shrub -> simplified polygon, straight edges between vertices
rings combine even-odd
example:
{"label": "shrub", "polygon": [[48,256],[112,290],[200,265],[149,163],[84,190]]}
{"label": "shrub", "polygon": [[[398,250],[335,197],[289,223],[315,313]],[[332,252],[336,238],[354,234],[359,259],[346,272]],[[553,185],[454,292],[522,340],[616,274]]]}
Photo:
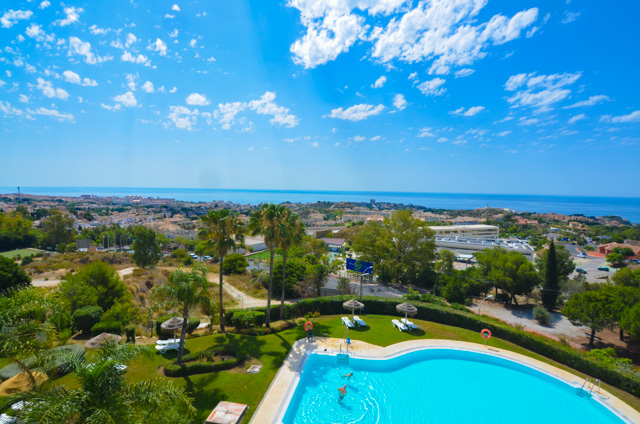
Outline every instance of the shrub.
{"label": "shrub", "polygon": [[78,331],[82,331],[82,333],[87,334],[91,331],[92,327],[100,321],[103,311],[101,307],[97,306],[86,306],[75,311],[73,317],[74,328]]}
{"label": "shrub", "polygon": [[200,319],[198,318],[190,318],[188,322],[187,332],[188,334],[192,334],[197,328],[200,324]]}
{"label": "shrub", "polygon": [[126,341],[127,343],[132,342],[130,343],[135,343],[136,329],[136,325],[134,324],[130,324],[125,327]]}
{"label": "shrub", "polygon": [[104,332],[118,335],[122,334],[123,330],[123,326],[121,322],[117,321],[108,321],[106,322],[99,322],[94,325],[91,329],[91,333],[94,337]]}
{"label": "shrub", "polygon": [[224,257],[223,272],[225,275],[234,274],[241,274],[245,272],[249,264],[245,256],[241,254],[230,254]]}
{"label": "shrub", "polygon": [[549,312],[544,308],[539,306],[536,306],[533,310],[533,318],[541,325],[546,326],[550,324],[551,320],[551,316]]}
{"label": "shrub", "polygon": [[182,365],[172,364],[165,365],[164,370],[166,376],[171,377],[179,377],[225,370],[233,368],[239,363],[238,359],[233,358],[228,360],[219,362],[203,362],[183,363]]}
{"label": "shrub", "polygon": [[187,256],[182,260],[182,264],[186,266],[189,266],[193,264],[193,260],[191,256]]}
{"label": "shrub", "polygon": [[250,311],[238,311],[234,312],[232,320],[233,324],[237,329],[246,328],[251,328],[254,326],[263,326],[265,319],[265,313],[256,311],[248,310]]}

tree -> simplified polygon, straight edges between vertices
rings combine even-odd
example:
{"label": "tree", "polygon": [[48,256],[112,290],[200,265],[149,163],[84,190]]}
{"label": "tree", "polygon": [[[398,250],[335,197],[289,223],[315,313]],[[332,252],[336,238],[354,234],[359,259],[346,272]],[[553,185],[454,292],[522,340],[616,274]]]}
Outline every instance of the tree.
{"label": "tree", "polygon": [[11,259],[1,256],[0,257],[0,294],[10,289],[20,287],[28,286],[31,282],[31,278],[22,270],[20,266]]}
{"label": "tree", "polygon": [[[97,297],[96,303],[105,311],[111,308],[116,301],[121,301],[127,299],[129,295],[126,284],[121,281],[114,267],[102,261],[94,261],[80,268],[73,276],[67,277],[67,279],[76,280],[72,285],[78,287],[83,283],[94,289]],[[89,294],[89,291],[84,292]]]}
{"label": "tree", "polygon": [[622,342],[624,339],[624,329],[622,325],[620,325],[624,312],[628,309],[636,305],[640,300],[640,290],[634,287],[620,286],[605,284],[601,286],[600,291],[608,297],[607,307],[614,322],[618,323],[619,333],[619,337]]}
{"label": "tree", "polygon": [[606,257],[608,263],[613,267],[618,268],[624,266],[625,260],[624,256],[623,255],[618,253],[612,252],[613,253],[609,253]]}
{"label": "tree", "polygon": [[225,259],[223,271],[225,275],[234,274],[243,274],[246,270],[248,266],[248,261],[244,255],[237,253],[229,254]]}
{"label": "tree", "polygon": [[156,232],[149,228],[143,226],[139,226],[134,229],[134,234],[135,240],[132,247],[134,252],[132,257],[133,262],[140,267],[145,268],[149,266],[154,266],[162,257],[161,247],[156,239]]}
{"label": "tree", "polygon": [[610,299],[608,295],[601,291],[589,291],[579,294],[575,294],[565,305],[562,311],[565,316],[575,325],[583,325],[591,328],[591,334],[589,344],[593,346],[596,332],[612,325],[616,321],[608,305]]}
{"label": "tree", "polygon": [[305,235],[304,226],[301,222],[298,214],[285,207],[280,220],[280,227],[279,231],[280,235],[279,240],[279,246],[282,251],[283,262],[282,269],[281,305],[280,306],[280,319],[284,320],[284,304],[286,292],[286,270],[287,256],[289,249],[302,243]]}
{"label": "tree", "polygon": [[231,251],[235,251],[238,247],[244,243],[245,228],[244,223],[238,214],[228,209],[223,209],[214,211],[209,209],[208,213],[200,218],[204,227],[199,232],[198,237],[203,240],[207,248],[214,250],[220,259],[219,268],[219,300],[220,328],[222,332],[225,332],[224,319],[223,294],[223,282],[224,260],[225,256]]}
{"label": "tree", "polygon": [[312,255],[318,260],[328,252],[328,249],[326,245],[323,241],[312,236],[304,236],[303,246],[303,250],[305,255]]}
{"label": "tree", "polygon": [[435,264],[436,276],[436,281],[434,287],[433,294],[437,296],[437,287],[439,276],[441,273],[445,275],[453,275],[454,271],[454,264],[456,257],[455,253],[447,249],[443,249],[436,254],[437,260]]}
{"label": "tree", "polygon": [[617,247],[613,249],[613,252],[620,254],[626,258],[635,256],[634,250],[628,247]]}
{"label": "tree", "polygon": [[512,251],[508,251],[500,246],[477,253],[476,257],[478,261],[481,276],[494,282],[496,287],[510,294],[510,302],[517,302],[515,296],[529,294],[538,283],[540,279],[538,274],[532,263],[527,260],[525,256],[520,253]]}
{"label": "tree", "polygon": [[542,304],[548,309],[554,309],[559,293],[559,285],[558,264],[556,256],[556,251],[554,242],[552,240],[546,253],[544,265],[542,267],[544,271],[544,281],[542,293]]}
{"label": "tree", "polygon": [[62,243],[69,243],[73,241],[75,233],[73,226],[74,221],[71,217],[63,215],[59,210],[52,210],[51,215],[43,221],[44,243],[50,247],[56,247]]}
{"label": "tree", "polygon": [[[13,405],[22,401],[22,407],[15,412],[19,422],[26,424],[55,424],[124,423],[141,424],[149,422],[166,424],[173,423],[189,423],[196,412],[184,390],[161,380],[126,383],[121,365],[133,359],[145,350],[133,344],[118,345],[112,342],[108,344],[94,356],[66,355],[75,371],[77,382],[73,386],[78,388],[69,390],[61,386],[44,384],[35,380],[30,390],[3,398],[0,402],[0,411],[4,412]],[[60,356],[52,353],[49,357],[53,360]]]}
{"label": "tree", "polygon": [[469,296],[470,289],[468,284],[462,278],[458,278],[454,276],[454,277],[450,279],[446,285],[443,290],[443,296],[448,302],[453,303],[465,304]]}
{"label": "tree", "polygon": [[274,250],[280,245],[281,220],[285,212],[286,206],[272,204],[263,204],[261,208],[251,213],[249,224],[249,229],[253,235],[261,234],[264,238],[265,245],[269,251],[270,255],[268,293],[267,306],[265,318],[265,325],[270,328],[270,318],[273,277],[273,272]]}
{"label": "tree", "polygon": [[342,294],[349,294],[350,292],[350,280],[346,277],[340,277],[338,280],[337,288],[341,293]]}
{"label": "tree", "polygon": [[328,268],[323,264],[319,263],[319,264],[308,266],[304,280],[300,282],[296,285],[296,290],[301,297],[319,297],[321,294],[321,288],[325,286],[328,278],[329,272]]}
{"label": "tree", "polygon": [[206,268],[198,266],[193,269],[189,273],[179,269],[170,274],[167,282],[152,289],[152,300],[159,306],[165,309],[179,308],[183,319],[177,362],[180,366],[182,363],[185,337],[187,332],[188,322],[191,311],[204,305],[212,301],[209,289],[209,283],[206,277]]}
{"label": "tree", "polygon": [[381,279],[399,282],[410,282],[416,280],[421,271],[431,267],[435,254],[435,241],[434,233],[425,222],[413,217],[410,209],[395,211],[390,218],[385,218],[382,224],[375,222],[371,222],[363,226],[353,241],[353,250],[357,252],[360,259],[374,263],[374,269]]}
{"label": "tree", "polygon": [[635,304],[633,307],[626,309],[623,313],[619,324],[621,329],[627,331],[635,340],[640,340],[640,302]]}
{"label": "tree", "polygon": [[615,284],[621,286],[636,287],[640,287],[640,269],[632,270],[626,267],[619,270],[613,274],[612,279]]}
{"label": "tree", "polygon": [[68,273],[58,285],[55,291],[59,296],[60,300],[66,304],[71,315],[73,315],[75,311],[86,306],[96,305],[98,301],[98,294],[96,289],[81,278],[78,278],[76,274],[72,274]]}

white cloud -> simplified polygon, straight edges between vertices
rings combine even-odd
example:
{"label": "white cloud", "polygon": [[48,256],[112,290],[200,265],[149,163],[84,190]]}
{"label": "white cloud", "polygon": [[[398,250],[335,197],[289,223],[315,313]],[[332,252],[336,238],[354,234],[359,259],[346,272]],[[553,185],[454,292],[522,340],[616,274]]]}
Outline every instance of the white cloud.
{"label": "white cloud", "polygon": [[5,28],[9,28],[16,24],[20,20],[28,20],[33,14],[33,12],[29,10],[25,11],[21,10],[9,10],[3,14],[0,18],[0,22],[1,26]]}
{"label": "white cloud", "polygon": [[68,55],[70,56],[74,54],[84,56],[84,61],[89,64],[94,64],[106,61],[111,59],[111,57],[102,57],[95,55],[91,52],[91,44],[88,42],[84,42],[76,37],[69,37],[69,48]]}
{"label": "white cloud", "polygon": [[170,113],[168,116],[177,128],[181,129],[185,129],[191,131],[196,123],[198,117],[200,113],[197,109],[193,111],[183,106],[170,106]]}
{"label": "white cloud", "polygon": [[41,2],[39,6],[40,9],[44,9],[50,6],[51,3],[47,0],[45,0]]}
{"label": "white cloud", "polygon": [[346,110],[342,108],[333,109],[329,115],[324,115],[329,117],[334,118],[345,120],[358,121],[366,119],[372,116],[377,115],[383,111],[385,107],[381,104],[376,106],[368,104],[360,104],[349,107]]}
{"label": "white cloud", "polygon": [[103,35],[107,34],[110,30],[111,29],[106,29],[100,28],[96,25],[95,24],[89,27],[90,32],[94,35]]}
{"label": "white cloud", "polygon": [[316,141],[313,142],[312,143],[311,141],[310,146],[315,148],[319,147],[319,143]]}
{"label": "white cloud", "polygon": [[74,121],[74,115],[67,113],[61,113],[54,109],[48,109],[41,107],[35,110],[28,110],[29,114],[49,116],[60,121],[70,121],[70,122]]}
{"label": "white cloud", "polygon": [[170,19],[174,19],[175,17],[175,15],[169,14],[165,14],[165,16],[163,17]]}
{"label": "white cloud", "polygon": [[149,61],[147,57],[141,54],[140,54],[136,56],[132,55],[129,51],[124,51],[124,52],[121,56],[121,60],[124,62],[131,62],[133,63],[149,65]]}
{"label": "white cloud", "polygon": [[537,75],[535,73],[513,75],[509,78],[505,84],[505,90],[510,91],[517,91],[514,95],[506,100],[514,107],[521,107],[525,106],[535,108],[542,112],[552,110],[551,105],[569,97],[572,91],[566,87],[573,84],[581,77],[581,73],[571,73],[544,75]]}
{"label": "white cloud", "polygon": [[169,37],[172,38],[177,38],[179,34],[179,33],[178,29],[174,29],[170,34],[169,32]]}
{"label": "white cloud", "polygon": [[572,124],[579,121],[587,118],[586,114],[582,113],[574,116],[569,119],[567,123]]}
{"label": "white cloud", "polygon": [[418,85],[418,89],[426,96],[438,96],[443,94],[447,89],[441,86],[445,83],[445,80],[437,77],[431,80],[425,81]]}
{"label": "white cloud", "polygon": [[370,141],[374,141],[374,142],[379,140],[383,138],[380,136],[373,136],[375,137],[371,137],[370,140]]}
{"label": "white cloud", "polygon": [[445,137],[440,137],[439,139],[438,137],[437,143],[443,143],[448,141],[449,140]]}
{"label": "white cloud", "polygon": [[128,48],[133,44],[138,41],[137,37],[133,34],[132,33],[128,33],[126,38],[125,47]]}
{"label": "white cloud", "polygon": [[88,78],[81,79],[81,77],[77,74],[69,70],[63,72],[63,75],[65,79],[65,81],[72,83],[81,85],[86,86],[96,86],[98,85],[96,81]]}
{"label": "white cloud", "polygon": [[303,17],[303,24],[307,27],[307,31],[303,38],[296,41],[291,45],[290,50],[293,55],[294,63],[302,65],[306,68],[314,68],[319,65],[335,60],[338,55],[349,50],[356,40],[365,36],[367,28],[364,24],[364,17],[351,14],[346,14],[331,10],[320,20],[315,20]]}
{"label": "white cloud", "polygon": [[153,93],[154,91],[154,85],[150,81],[146,81],[141,87],[142,90],[148,93]]}
{"label": "white cloud", "polygon": [[459,78],[466,77],[472,75],[475,71],[474,69],[466,68],[458,70],[454,73],[455,77],[455,78]]}
{"label": "white cloud", "polygon": [[367,138],[362,136],[357,135],[359,136],[354,136],[353,139],[355,142],[360,142],[365,140]]}
{"label": "white cloud", "polygon": [[186,99],[186,103],[190,105],[195,105],[202,106],[209,105],[210,101],[207,99],[205,95],[197,93],[191,93]]}
{"label": "white cloud", "polygon": [[171,90],[168,91],[171,93],[175,93],[177,91],[177,87],[174,86]]}
{"label": "white cloud", "polygon": [[394,98],[393,103],[394,107],[399,110],[402,110],[406,108],[407,102],[403,94],[396,94]]}
{"label": "white cloud", "polygon": [[26,29],[25,33],[28,37],[36,39],[36,41],[41,42],[53,42],[55,38],[53,35],[48,35],[43,31],[41,26],[33,23]]}
{"label": "white cloud", "polygon": [[[247,102],[240,102],[220,103],[217,108],[213,113],[213,117],[219,121],[222,129],[230,129],[236,122],[236,116],[240,113],[246,110],[251,110],[259,114],[273,116],[269,121],[272,125],[283,126],[290,128],[298,125],[299,120],[296,116],[289,113],[289,109],[282,106],[278,106],[275,102],[276,94],[268,91],[258,99]],[[240,118],[237,122],[243,122],[245,118]]]}
{"label": "white cloud", "polygon": [[602,102],[609,101],[611,100],[608,96],[604,95],[597,95],[589,97],[587,100],[581,101],[580,101],[571,105],[563,107],[566,109],[571,108],[590,106],[593,106]]}
{"label": "white cloud", "polygon": [[343,0],[339,1],[329,0],[289,0],[287,6],[297,8],[301,13],[303,18],[310,19],[321,17],[330,12],[335,11],[341,13],[347,13],[356,8],[364,11],[368,11],[370,16],[374,16],[380,14],[385,16],[399,9],[407,0]]}
{"label": "white cloud", "polygon": [[135,74],[128,74],[126,75],[127,83],[128,88],[132,91],[135,91],[136,89],[136,79],[138,78],[138,74],[137,73]]}
{"label": "white cloud", "polygon": [[102,103],[101,102],[101,107],[110,111],[117,111],[122,109],[122,105],[120,104],[113,105],[109,105]]}
{"label": "white cloud", "polygon": [[508,130],[504,131],[503,131],[497,134],[498,137],[504,137],[512,133],[512,131]]}
{"label": "white cloud", "polygon": [[36,88],[40,89],[45,96],[51,98],[58,98],[64,100],[66,100],[69,96],[68,92],[63,89],[58,88],[54,88],[51,83],[41,78],[37,78],[37,84]]}
{"label": "white cloud", "polygon": [[566,11],[565,15],[562,20],[562,23],[565,24],[573,22],[581,15],[579,14],[581,13],[577,12]]}
{"label": "white cloud", "polygon": [[137,104],[137,100],[134,95],[133,92],[129,91],[124,94],[120,95],[114,97],[113,100],[121,104],[126,107],[135,107]]}
{"label": "white cloud", "polygon": [[474,106],[467,109],[463,107],[462,107],[456,110],[450,112],[451,114],[456,115],[461,115],[467,117],[475,116],[477,114],[485,110],[485,106]]}
{"label": "white cloud", "polygon": [[167,52],[167,47],[166,45],[161,39],[157,38],[155,42],[151,44],[147,47],[148,50],[152,50],[157,52],[162,56],[166,56]]}
{"label": "white cloud", "polygon": [[610,122],[615,123],[639,123],[640,121],[640,110],[638,110],[626,115],[618,116],[610,118]]}
{"label": "white cloud", "polygon": [[171,10],[179,12],[181,10],[179,6],[176,4],[174,4],[171,9]]}
{"label": "white cloud", "polygon": [[197,44],[197,40],[195,39],[191,39],[189,45],[190,47],[195,48],[196,44]]}
{"label": "white cloud", "polygon": [[376,80],[374,84],[371,85],[372,88],[379,88],[383,87],[387,80],[387,77],[383,75]]}
{"label": "white cloud", "polygon": [[83,8],[76,8],[72,6],[70,7],[65,7],[63,10],[66,16],[66,18],[58,20],[53,23],[55,25],[62,26],[66,26],[76,22],[79,20],[79,14],[83,12]]}
{"label": "white cloud", "polygon": [[418,137],[422,138],[427,137],[433,137],[436,135],[432,132],[432,128],[426,127],[425,127],[421,129],[419,135],[418,133]]}
{"label": "white cloud", "polygon": [[23,94],[20,94],[19,97],[19,101],[22,103],[29,103],[29,97]]}

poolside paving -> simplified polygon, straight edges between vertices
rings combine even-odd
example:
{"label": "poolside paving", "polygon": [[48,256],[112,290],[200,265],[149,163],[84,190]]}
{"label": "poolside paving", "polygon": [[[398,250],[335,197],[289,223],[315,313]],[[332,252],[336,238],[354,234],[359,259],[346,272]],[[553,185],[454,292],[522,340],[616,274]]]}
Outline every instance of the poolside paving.
{"label": "poolside paving", "polygon": [[[345,351],[346,344],[344,339],[321,337],[316,337],[315,342],[302,339],[295,342],[288,355],[258,407],[250,424],[270,424],[279,423],[285,411],[292,396],[303,369],[302,365],[311,352],[337,354]],[[513,352],[479,344],[459,341],[435,339],[421,339],[397,343],[386,347],[382,347],[357,340],[352,340],[349,349],[350,356],[355,358],[378,357],[391,357],[419,349],[442,348],[471,351],[487,354],[515,361],[557,378],[575,387],[581,387],[585,381],[583,378],[532,358]],[[626,419],[628,423],[640,423],[640,413],[602,388],[597,394],[594,390],[594,397]]]}

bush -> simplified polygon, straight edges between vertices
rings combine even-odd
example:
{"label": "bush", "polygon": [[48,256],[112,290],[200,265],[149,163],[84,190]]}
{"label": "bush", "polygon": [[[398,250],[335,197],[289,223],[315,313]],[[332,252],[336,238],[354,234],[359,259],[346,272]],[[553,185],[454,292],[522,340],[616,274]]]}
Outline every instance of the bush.
{"label": "bush", "polygon": [[132,342],[130,343],[135,343],[136,329],[136,325],[134,324],[130,324],[125,327],[126,341],[127,343]]}
{"label": "bush", "polygon": [[544,308],[539,306],[536,306],[533,310],[533,317],[540,325],[547,326],[550,324],[551,320],[551,316],[549,312]]}
{"label": "bush", "polygon": [[[178,365],[174,363],[164,366],[165,375],[169,377],[178,377],[224,370],[233,368],[246,358],[246,354],[242,352],[237,352],[225,347],[216,347],[183,356],[183,365]],[[231,356],[232,358],[222,361],[214,362],[216,356]]]}
{"label": "bush", "polygon": [[104,332],[118,335],[122,334],[123,330],[123,326],[121,322],[117,321],[109,321],[105,322],[99,322],[94,325],[91,329],[91,335],[95,337],[96,336]]}
{"label": "bush", "polygon": [[200,319],[198,318],[190,318],[188,322],[187,332],[188,334],[192,334],[197,328],[200,324]]}
{"label": "bush", "polygon": [[251,328],[257,325],[261,327],[265,321],[265,313],[263,312],[254,311],[248,310],[250,311],[238,311],[234,312],[232,319],[233,325],[238,329],[247,328]]}
{"label": "bush", "polygon": [[73,315],[73,324],[76,331],[82,331],[82,333],[87,334],[91,331],[92,327],[100,321],[103,311],[101,307],[97,306],[86,306],[75,311]]}
{"label": "bush", "polygon": [[172,314],[168,314],[158,317],[156,320],[155,327],[156,335],[161,339],[165,339],[169,338],[169,334],[162,331],[161,326],[162,323],[174,317],[178,317],[180,315],[177,313],[170,313]]}
{"label": "bush", "polygon": [[248,261],[244,255],[240,254],[230,254],[224,257],[223,272],[225,275],[234,274],[241,274],[245,272],[248,266]]}
{"label": "bush", "polygon": [[182,264],[186,266],[189,266],[193,264],[193,260],[191,256],[187,256],[182,260]]}

